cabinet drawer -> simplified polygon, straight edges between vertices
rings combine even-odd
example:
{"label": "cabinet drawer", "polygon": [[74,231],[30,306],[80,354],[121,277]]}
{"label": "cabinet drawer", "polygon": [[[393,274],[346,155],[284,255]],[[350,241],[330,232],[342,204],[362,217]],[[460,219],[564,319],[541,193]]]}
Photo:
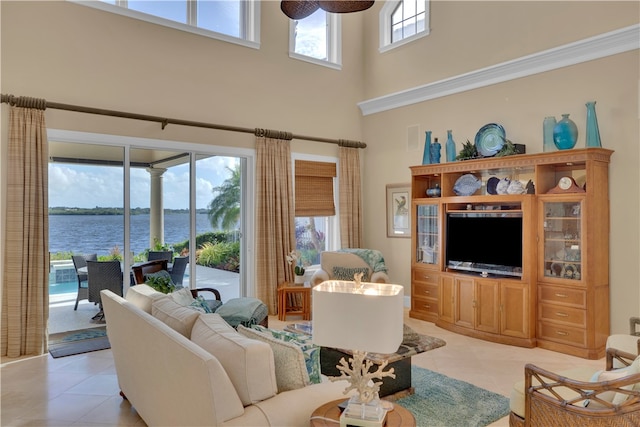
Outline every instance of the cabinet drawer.
{"label": "cabinet drawer", "polygon": [[415,296],[412,300],[412,308],[413,310],[432,314],[437,316],[438,312],[438,304],[437,300],[430,299],[424,298],[416,298]]}
{"label": "cabinet drawer", "polygon": [[413,282],[419,282],[428,283],[437,285],[439,281],[439,274],[428,270],[418,269],[413,269]]}
{"label": "cabinet drawer", "polygon": [[544,322],[540,322],[540,339],[544,339],[557,342],[573,345],[586,346],[586,330],[584,329],[565,326],[560,326]]}
{"label": "cabinet drawer", "polygon": [[416,297],[433,298],[437,299],[439,295],[439,287],[437,283],[432,284],[430,283],[422,283],[416,282],[413,287],[414,295],[412,295]]}
{"label": "cabinet drawer", "polygon": [[540,302],[550,302],[556,304],[566,305],[581,308],[586,308],[586,291],[582,289],[576,289],[552,286],[548,285],[538,285]]}
{"label": "cabinet drawer", "polygon": [[586,310],[544,303],[539,304],[539,316],[542,321],[548,320],[552,321],[565,323],[577,327],[586,327]]}

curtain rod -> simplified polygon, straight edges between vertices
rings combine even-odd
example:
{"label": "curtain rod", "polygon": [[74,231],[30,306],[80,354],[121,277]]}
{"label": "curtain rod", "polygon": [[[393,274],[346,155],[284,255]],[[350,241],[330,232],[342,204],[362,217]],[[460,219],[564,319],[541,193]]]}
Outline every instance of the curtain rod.
{"label": "curtain rod", "polygon": [[255,129],[179,119],[170,118],[126,112],[81,106],[52,102],[41,99],[21,96],[19,97],[9,94],[0,94],[0,102],[14,106],[32,108],[46,109],[48,108],[69,111],[147,121],[161,123],[163,131],[168,124],[205,128],[253,134],[257,136],[273,137],[283,139],[296,139],[328,143],[336,144],[340,146],[356,148],[366,148],[366,144],[359,141],[340,139],[334,139],[293,134],[289,132],[275,131],[266,129],[256,128]]}

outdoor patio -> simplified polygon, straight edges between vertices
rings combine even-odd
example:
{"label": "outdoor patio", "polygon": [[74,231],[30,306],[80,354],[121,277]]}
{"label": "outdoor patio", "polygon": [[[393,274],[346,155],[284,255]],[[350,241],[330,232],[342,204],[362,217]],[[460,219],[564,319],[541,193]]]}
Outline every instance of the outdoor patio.
{"label": "outdoor patio", "polygon": [[[105,324],[92,322],[91,318],[98,313],[98,307],[86,300],[80,300],[77,311],[73,310],[77,293],[68,293],[50,295],[49,316],[49,334],[64,332],[100,326]],[[196,288],[210,287],[219,290],[223,302],[239,297],[239,274],[232,272],[196,265]],[[189,276],[185,275],[183,285],[186,287],[190,286]]]}

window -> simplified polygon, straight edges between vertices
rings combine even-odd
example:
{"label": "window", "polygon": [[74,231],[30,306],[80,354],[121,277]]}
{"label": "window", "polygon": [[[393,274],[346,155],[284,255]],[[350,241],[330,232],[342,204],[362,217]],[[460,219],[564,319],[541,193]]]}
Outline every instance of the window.
{"label": "window", "polygon": [[308,17],[301,20],[290,20],[290,45],[289,47],[290,57],[338,69],[341,69],[341,19],[339,15],[325,12],[321,9],[319,9]]}
{"label": "window", "polygon": [[334,198],[334,191],[336,172],[336,162],[327,162],[295,160],[295,226],[296,248],[301,254],[302,262],[304,266],[319,264],[321,252],[332,249],[332,242],[338,241],[334,234],[336,219],[336,212]]}
{"label": "window", "polygon": [[259,48],[259,0],[220,0],[216,1],[202,0],[181,0],[163,1],[141,0],[114,0],[86,1],[72,0],[81,4],[145,21],[178,29],[250,47]]}
{"label": "window", "polygon": [[429,0],[403,0],[401,1],[388,1],[381,10],[380,15],[380,51],[382,52],[407,43],[429,34]]}

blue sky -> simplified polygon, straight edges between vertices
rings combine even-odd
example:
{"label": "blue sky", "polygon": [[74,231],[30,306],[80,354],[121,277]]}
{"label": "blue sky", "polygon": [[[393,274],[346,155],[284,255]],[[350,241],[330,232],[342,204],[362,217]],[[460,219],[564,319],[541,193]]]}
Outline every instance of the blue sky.
{"label": "blue sky", "polygon": [[[49,164],[49,207],[61,206],[85,208],[102,207],[123,207],[123,169],[119,167],[91,166],[70,164],[53,163]],[[226,166],[233,168],[237,158],[213,156],[209,158],[198,160],[196,168],[196,208],[205,208],[214,196],[212,189],[222,183],[229,175]],[[171,209],[186,209],[189,205],[189,165],[181,165],[168,169],[163,176],[163,193],[164,207]],[[149,173],[143,169],[131,168],[131,207],[149,208],[150,180]]]}

